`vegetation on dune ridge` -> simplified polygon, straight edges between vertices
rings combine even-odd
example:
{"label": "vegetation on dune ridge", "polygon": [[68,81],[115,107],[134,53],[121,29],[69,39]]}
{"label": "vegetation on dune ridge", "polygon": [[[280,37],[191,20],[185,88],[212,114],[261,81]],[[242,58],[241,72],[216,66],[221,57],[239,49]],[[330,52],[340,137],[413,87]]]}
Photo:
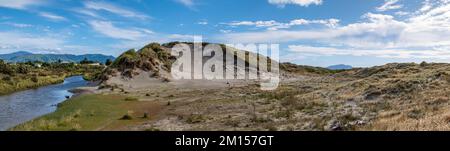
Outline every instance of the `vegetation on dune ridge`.
{"label": "vegetation on dune ridge", "polygon": [[170,52],[167,48],[163,48],[160,44],[156,43],[151,43],[137,51],[133,49],[127,51],[122,54],[112,63],[111,67],[119,70],[124,76],[132,77],[132,71],[136,68],[146,71],[152,71],[157,73],[162,70],[169,71],[172,63],[175,61],[175,57],[171,57]]}

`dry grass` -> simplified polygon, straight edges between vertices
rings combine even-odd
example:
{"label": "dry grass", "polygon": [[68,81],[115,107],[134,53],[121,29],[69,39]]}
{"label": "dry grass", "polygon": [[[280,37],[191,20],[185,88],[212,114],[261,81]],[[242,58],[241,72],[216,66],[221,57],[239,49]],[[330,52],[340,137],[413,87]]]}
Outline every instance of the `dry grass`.
{"label": "dry grass", "polygon": [[[407,114],[401,113],[397,115],[382,117],[366,127],[359,129],[361,130],[365,130],[388,131],[450,131],[450,110],[446,109],[448,110],[441,111],[437,113],[428,113],[419,119],[410,118]],[[386,114],[388,113],[383,113]]]}

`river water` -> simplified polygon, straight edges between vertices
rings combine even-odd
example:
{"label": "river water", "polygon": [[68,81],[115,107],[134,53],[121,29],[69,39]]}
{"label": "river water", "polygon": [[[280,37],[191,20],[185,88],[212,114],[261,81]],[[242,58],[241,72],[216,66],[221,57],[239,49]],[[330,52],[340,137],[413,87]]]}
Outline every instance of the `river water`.
{"label": "river water", "polygon": [[88,82],[83,79],[82,76],[74,76],[72,77],[66,78],[64,82],[60,84],[51,85],[29,90],[22,91],[7,95],[0,96],[0,131],[6,130],[9,128],[27,121],[31,120],[35,118],[55,111],[57,107],[55,106],[59,103],[66,100],[66,96],[72,96],[73,94],[67,91],[71,89],[88,85]]}

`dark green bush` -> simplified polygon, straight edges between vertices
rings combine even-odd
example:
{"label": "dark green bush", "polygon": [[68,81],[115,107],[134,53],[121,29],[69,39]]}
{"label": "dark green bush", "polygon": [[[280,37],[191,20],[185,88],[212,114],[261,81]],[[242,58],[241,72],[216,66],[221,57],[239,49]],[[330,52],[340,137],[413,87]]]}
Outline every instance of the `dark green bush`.
{"label": "dark green bush", "polygon": [[36,83],[39,81],[37,77],[38,76],[34,76],[30,78],[32,79],[31,80]]}

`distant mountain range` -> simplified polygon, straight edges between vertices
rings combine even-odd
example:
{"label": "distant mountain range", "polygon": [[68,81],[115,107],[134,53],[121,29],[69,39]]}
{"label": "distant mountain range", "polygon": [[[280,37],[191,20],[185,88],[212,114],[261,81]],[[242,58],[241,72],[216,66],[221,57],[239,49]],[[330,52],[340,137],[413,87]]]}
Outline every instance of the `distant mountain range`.
{"label": "distant mountain range", "polygon": [[353,67],[349,65],[340,64],[338,65],[334,65],[327,67],[328,69],[333,70],[339,70],[348,69],[352,69]]}
{"label": "distant mountain range", "polygon": [[0,59],[5,61],[8,62],[23,62],[32,61],[53,62],[57,62],[58,60],[70,62],[79,62],[85,59],[86,58],[89,60],[98,62],[103,63],[108,59],[112,60],[112,61],[116,58],[112,56],[108,56],[100,54],[89,54],[81,55],[61,54],[34,54],[29,52],[23,51],[18,51],[20,52],[16,52],[8,54],[0,54]]}

